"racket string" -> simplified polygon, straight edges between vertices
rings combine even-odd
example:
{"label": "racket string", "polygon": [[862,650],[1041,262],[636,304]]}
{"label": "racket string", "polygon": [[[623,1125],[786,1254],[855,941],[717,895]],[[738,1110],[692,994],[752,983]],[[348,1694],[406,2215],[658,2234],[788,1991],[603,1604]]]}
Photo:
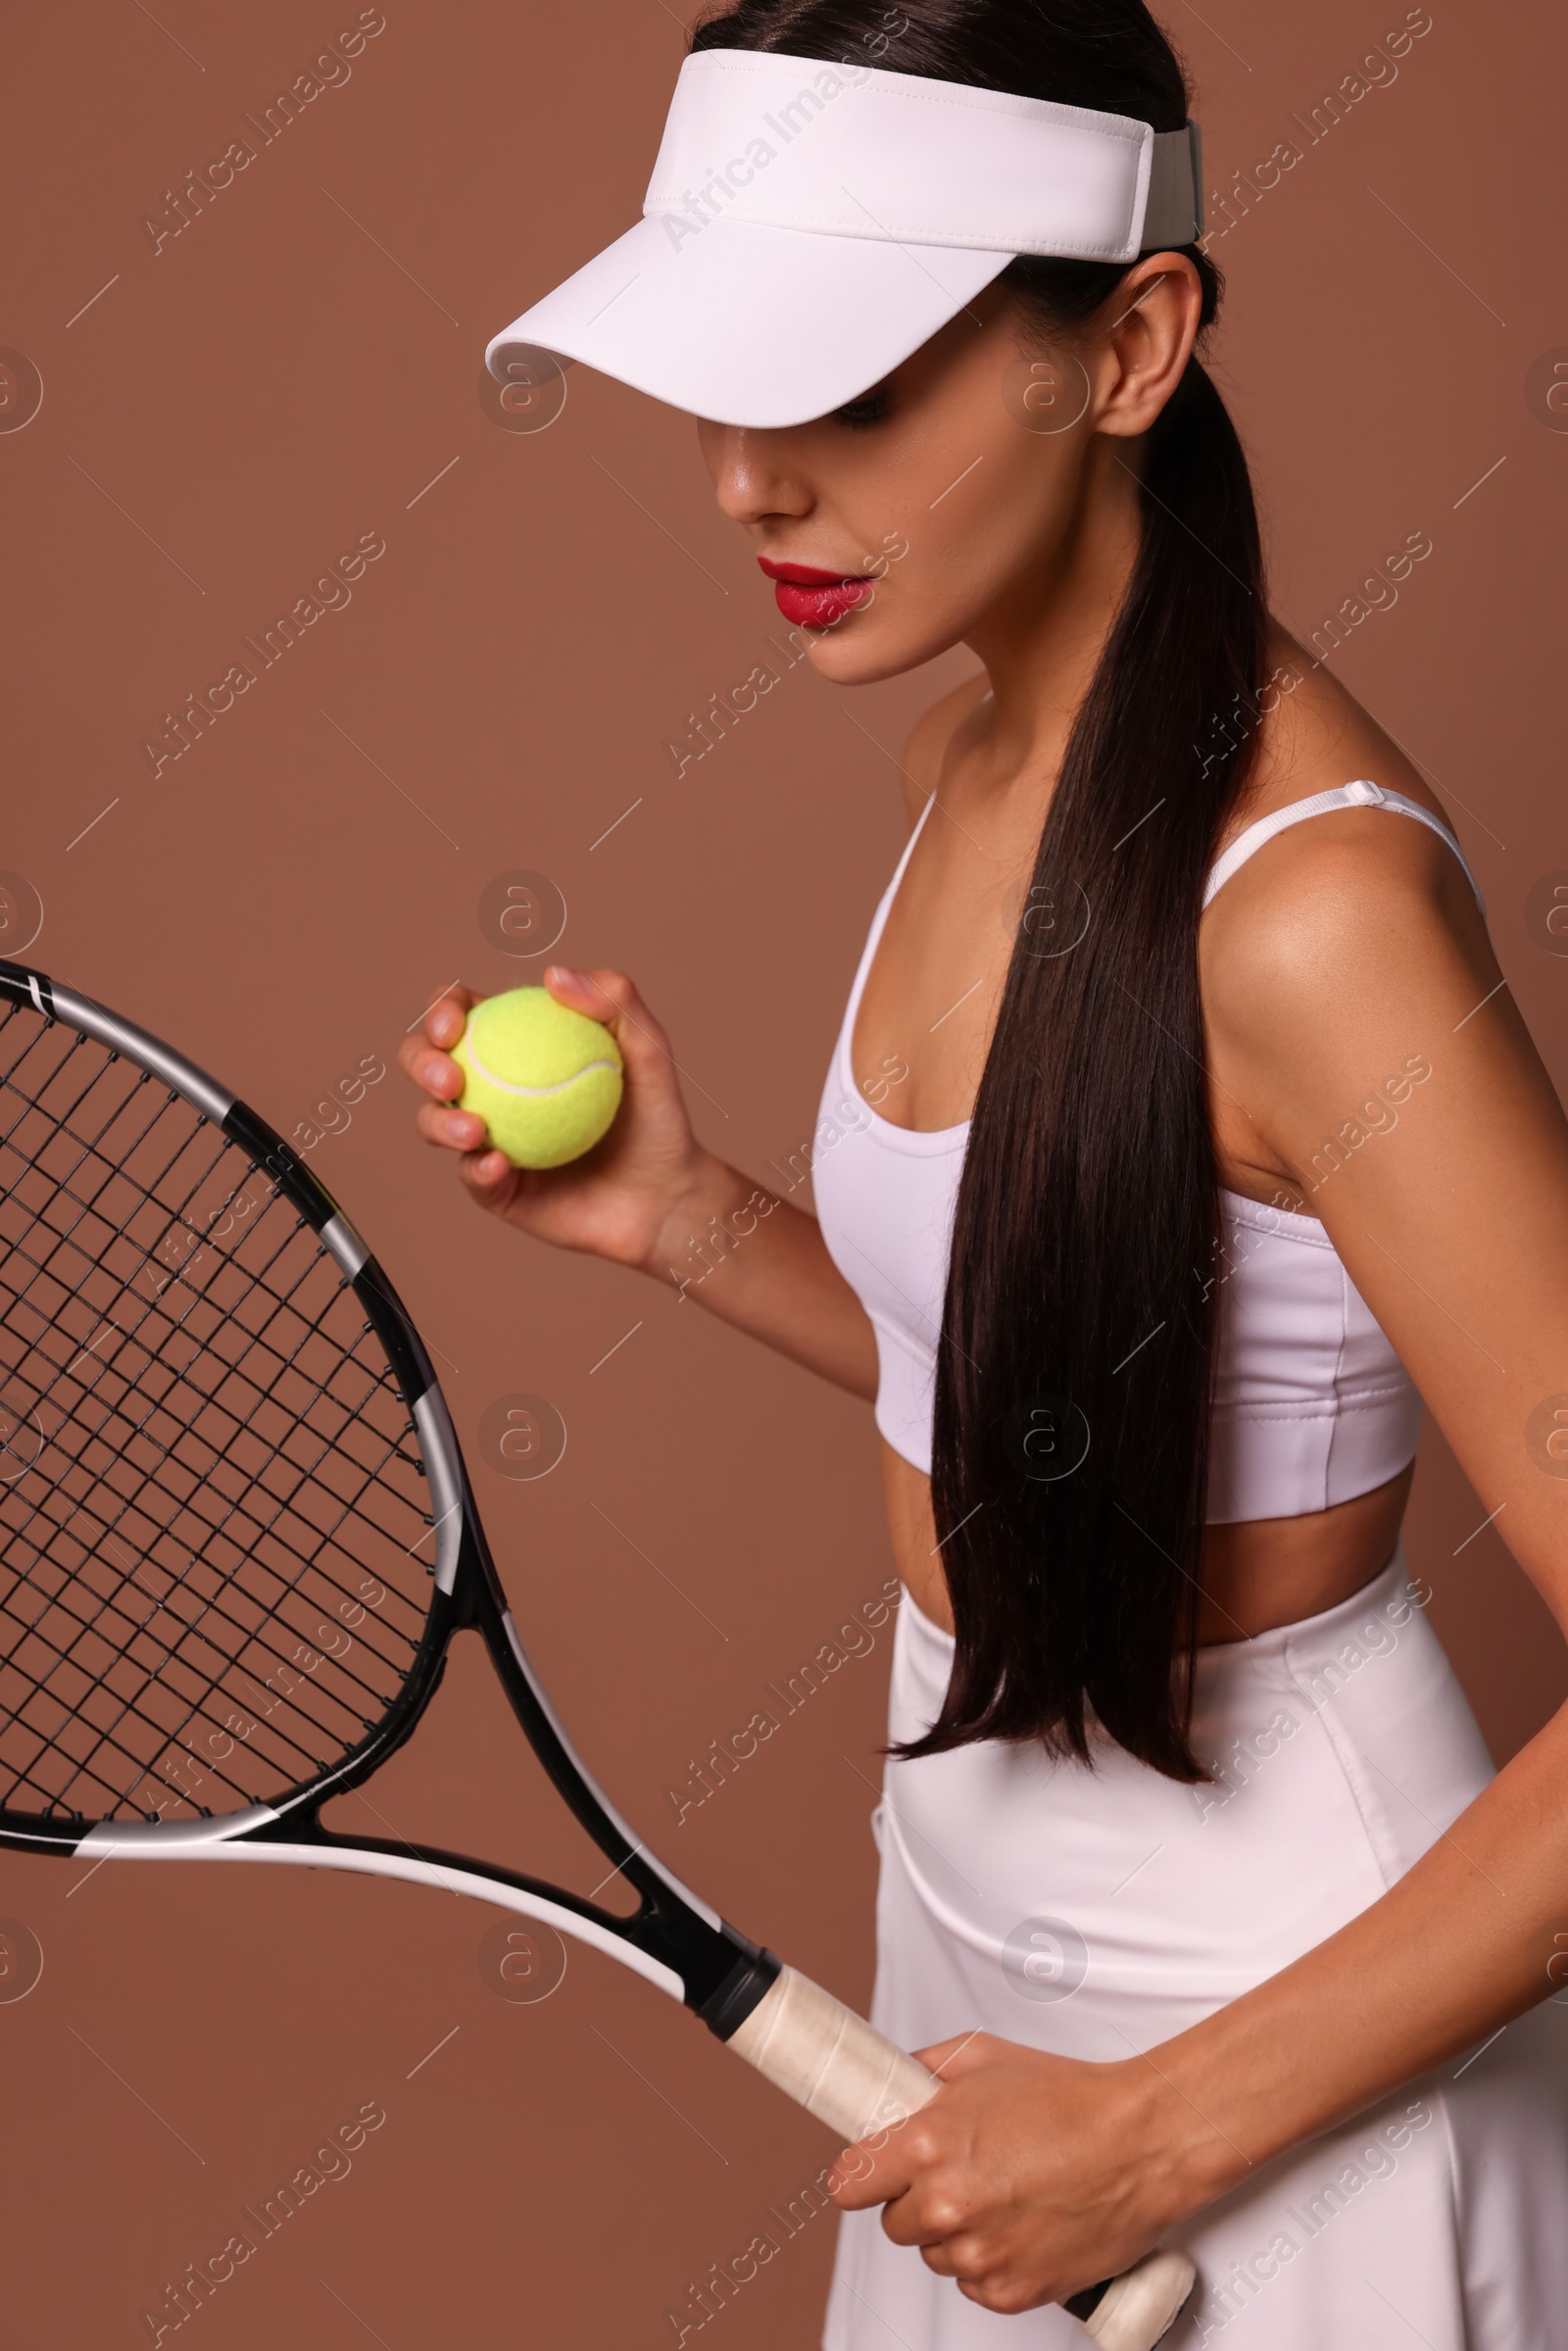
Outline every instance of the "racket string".
{"label": "racket string", "polygon": [[[114,1726],[98,1735],[91,1756],[83,1763],[73,1755],[56,1757],[63,1763],[66,1777],[47,1783],[38,1767],[46,1757],[57,1752],[53,1739],[38,1729],[31,1732],[35,1742],[31,1754],[16,1772],[4,1801],[8,1809],[19,1791],[30,1787],[46,1797],[48,1810],[65,1809],[80,1818],[81,1806],[65,1802],[67,1791],[76,1780],[93,1781],[116,1802],[127,1802],[138,1788],[156,1784],[161,1794],[169,1794],[169,1783],[155,1783],[140,1754],[114,1735],[128,1716],[153,1735],[160,1749],[170,1744],[166,1725],[143,1710],[132,1698],[127,1700]],[[106,1748],[130,1765],[130,1778],[114,1782],[92,1768]],[[13,1657],[8,1664],[27,1682],[29,1696],[60,1704],[44,1683],[33,1681]],[[318,1761],[287,1734],[279,1732],[279,1742],[294,1747],[302,1765],[317,1767]],[[220,1772],[218,1775],[246,1804],[255,1800],[251,1792]],[[310,1776],[302,1769],[299,1778]]]}
{"label": "racket string", "polygon": [[[252,1288],[258,1287],[267,1291],[279,1306],[292,1306],[294,1301],[269,1285],[258,1275],[252,1274],[248,1278]],[[288,1213],[293,1216],[293,1223],[289,1233],[282,1236],[277,1254],[281,1254],[281,1249],[296,1231],[306,1231],[310,1229],[303,1226],[296,1213],[289,1209]],[[405,1452],[398,1445],[398,1457],[416,1469],[420,1467],[417,1456]],[[219,1152],[215,1154],[214,1164],[226,1152],[233,1152],[234,1147],[224,1139],[221,1143]],[[379,1376],[388,1389],[389,1394],[396,1395],[397,1390],[384,1367]],[[188,1315],[193,1305],[200,1300],[200,1294],[193,1292],[186,1305],[185,1314]],[[243,1194],[244,1186],[242,1184],[233,1188],[227,1197],[230,1201]],[[306,1330],[305,1336],[307,1337],[319,1332],[319,1321]],[[124,1336],[135,1337],[135,1331],[126,1332],[123,1325],[113,1325]],[[184,1107],[178,1097],[170,1097],[170,1102],[178,1107]],[[325,1394],[325,1387],[323,1383],[318,1385],[320,1394]],[[253,1338],[260,1339],[264,1337],[265,1333],[254,1333]],[[69,1371],[74,1368],[74,1363],[65,1368]],[[144,1073],[142,1080],[144,1084],[149,1082]],[[248,1170],[250,1162],[244,1162]],[[99,1334],[94,1332],[95,1339]],[[377,1467],[384,1465],[379,1463]],[[76,1359],[80,1359],[79,1354]]]}
{"label": "racket string", "polygon": [[[292,1670],[300,1661],[300,1649],[306,1645],[299,1626],[288,1629],[295,1645],[286,1653],[275,1639],[269,1639],[269,1629],[279,1621],[275,1612],[281,1601],[273,1601],[273,1615],[261,1626],[246,1625],[213,1593],[199,1599],[195,1615],[181,1615],[172,1604],[178,1592],[186,1587],[193,1568],[211,1562],[208,1555],[213,1542],[227,1530],[224,1521],[211,1529],[180,1574],[156,1604],[156,1610],[169,1610],[178,1627],[172,1645],[166,1640],[162,1644],[167,1659],[178,1659],[187,1675],[200,1686],[178,1720],[170,1726],[171,1737],[177,1741],[204,1714],[215,1729],[227,1733],[228,1721],[214,1716],[208,1706],[235,1660],[202,1633],[203,1616],[214,1614],[239,1636],[240,1652],[262,1650],[262,1658],[242,1668],[260,1690],[274,1690],[270,1705],[275,1710],[276,1698],[271,1676],[277,1666]],[[115,1590],[102,1597],[93,1617],[85,1618],[67,1606],[65,1612],[78,1628],[50,1671],[58,1671],[62,1663],[74,1662],[76,1653],[88,1633],[101,1630],[101,1618],[121,1600],[128,1583],[148,1595],[133,1574],[122,1576]],[[296,1695],[291,1710],[318,1734],[310,1760],[318,1767],[331,1759],[318,1753],[322,1743],[330,1749],[341,1741],[334,1739],[334,1725]],[[389,1693],[374,1691],[357,1673],[339,1663],[338,1678],[348,1677],[374,1703],[368,1719],[362,1705],[356,1708],[357,1727],[363,1731],[384,1710]],[[183,1644],[193,1638],[199,1640],[220,1659],[220,1671],[203,1673]],[[319,1555],[313,1561],[295,1546],[289,1546],[298,1571],[312,1565],[321,1571]],[[278,1531],[252,1517],[248,1531],[253,1538]],[[118,1715],[101,1726],[103,1739],[111,1740],[124,1714]],[[110,1531],[96,1513],[88,1512],[84,1501],[78,1501],[72,1514],[92,1516],[105,1534]],[[122,1515],[134,1508],[142,1496],[139,1489],[122,1498]],[[328,1579],[342,1600],[359,1600],[335,1578]],[[70,1520],[56,1525],[56,1533],[70,1535]],[[258,1711],[258,1700],[249,1697],[250,1711]],[[377,1649],[375,1653],[388,1665],[395,1663]],[[308,1680],[300,1685],[301,1693],[313,1687]],[[81,1758],[84,1768],[91,1766],[92,1755]],[[341,1703],[342,1690],[333,1693]]]}
{"label": "racket string", "polygon": [[[187,1695],[181,1712],[161,1724],[168,1741],[195,1745],[190,1734],[205,1723],[210,1733],[209,1748],[227,1753],[236,1743],[222,1734],[234,1731],[243,1739],[265,1724],[271,1748],[283,1742],[320,1768],[342,1743],[344,1699],[352,1705],[357,1730],[368,1729],[363,1681],[356,1677],[352,1695],[344,1690],[341,1659],[330,1700],[337,1719],[329,1722],[304,1695],[316,1686],[295,1673],[296,1666],[311,1671],[324,1661],[307,1645],[311,1639],[331,1641],[336,1628],[295,1624],[286,1629],[292,1644],[284,1648],[255,1622],[247,1624],[217,1602],[198,1600],[193,1608],[179,1605],[184,1577],[158,1594],[135,1578],[126,1574],[89,1618],[66,1608],[72,1634],[36,1690],[52,1691],[63,1661],[74,1666],[89,1632],[120,1641],[135,1655],[156,1640],[160,1654],[148,1671],[161,1672],[177,1663]],[[132,1779],[137,1778],[136,1761],[119,1735],[128,1713],[149,1729],[153,1719],[128,1695],[114,1714],[98,1712],[96,1740],[90,1750],[74,1749],[84,1770],[100,1766],[100,1749],[117,1750],[132,1763]],[[132,1584],[145,1603],[139,1613],[125,1603]],[[285,1682],[291,1693],[287,1707],[279,1715],[277,1690]],[[102,1619],[113,1610],[123,1627],[107,1632]],[[166,1611],[173,1626],[167,1631],[155,1620]],[[31,1575],[27,1579],[46,1600],[50,1595]],[[235,1702],[251,1720],[235,1719]],[[59,1710],[64,1715],[71,1701],[62,1697]],[[116,1792],[126,1793],[125,1782],[118,1781]],[[234,1683],[235,1663],[245,1682]]]}
{"label": "racket string", "polygon": [[[103,1595],[93,1615],[84,1617],[69,1607],[62,1596],[48,1592],[28,1576],[23,1579],[47,1605],[58,1605],[80,1628],[68,1646],[61,1650],[49,1672],[34,1687],[40,1694],[47,1693],[54,1675],[65,1665],[74,1662],[76,1650],[87,1634],[99,1632],[106,1641],[111,1637],[101,1631],[104,1616],[119,1609],[127,1623],[133,1620],[121,1606],[127,1586],[152,1602],[150,1614],[135,1625],[135,1631],[145,1633],[152,1617],[167,1609],[180,1629],[173,1648],[162,1642],[165,1659],[175,1658],[186,1639],[196,1639],[220,1660],[220,1673],[209,1676],[200,1699],[193,1703],[173,1732],[176,1739],[204,1713],[204,1701],[215,1693],[233,1661],[231,1655],[202,1632],[202,1617],[210,1612],[241,1636],[241,1644],[259,1645],[275,1665],[294,1666],[298,1661],[297,1650],[288,1657],[259,1630],[248,1627],[213,1595],[202,1601],[195,1616],[179,1616],[171,1603],[186,1581],[183,1573],[163,1596],[152,1593],[137,1580],[135,1561],[113,1592]],[[357,1713],[358,1728],[367,1731],[385,1709],[390,1693],[372,1691],[360,1676],[350,1676],[374,1701],[370,1714]],[[333,1727],[312,1710],[296,1704],[293,1710],[321,1734],[317,1745],[334,1746]],[[72,1515],[86,1515],[95,1521],[102,1544],[116,1530],[79,1502]],[[116,1744],[114,1737],[126,1710],[136,1711],[128,1700],[122,1713],[101,1727],[103,1743]],[[288,1739],[298,1752],[318,1767],[331,1759],[304,1748],[297,1739]],[[264,1689],[271,1686],[253,1672],[251,1677]],[[182,1661],[188,1671],[196,1672],[187,1656]],[[63,1522],[56,1531],[69,1533],[69,1522]],[[227,1722],[220,1726],[213,1721],[213,1727],[227,1730]],[[278,1736],[290,1737],[278,1727]]]}
{"label": "racket string", "polygon": [[384,1713],[416,1655],[428,1611],[431,1509],[411,1411],[344,1273],[271,1178],[163,1080],[77,1033],[13,1006],[0,1023],[0,1394],[12,1417],[0,1478],[0,1614],[20,1632],[0,1669],[0,1803],[121,1817],[138,1790],[163,1788],[181,1809],[224,1808],[297,1787],[347,1753]]}
{"label": "racket string", "polygon": [[[262,1404],[273,1400],[278,1378],[286,1371],[293,1372],[308,1380],[310,1375],[301,1373],[298,1358],[300,1350],[307,1342],[323,1336],[321,1317],[318,1316],[304,1324],[299,1344],[292,1358],[284,1358],[273,1352],[279,1368],[264,1390],[254,1377],[248,1380],[256,1395],[256,1402],[243,1422],[226,1407],[220,1403],[212,1391],[197,1390],[205,1403],[226,1413],[233,1422],[233,1431],[224,1447],[215,1453],[213,1461],[205,1466],[208,1479],[222,1461],[236,1440],[248,1432],[258,1410]],[[358,1508],[359,1500],[372,1486],[394,1451],[406,1462],[410,1457],[402,1453],[394,1438],[384,1443],[379,1460],[366,1465],[358,1494],[345,1498],[343,1515]],[[324,1436],[318,1438],[315,1461],[299,1468],[295,1491],[309,1480],[319,1463],[332,1450],[333,1439]],[[295,1299],[284,1296],[267,1284],[256,1281],[253,1276],[253,1286],[265,1289],[280,1304],[293,1306],[304,1318],[304,1310],[298,1308]],[[388,1387],[388,1376],[384,1370],[378,1374],[366,1366],[367,1393],[378,1383],[384,1387]],[[124,1325],[115,1324],[115,1328],[124,1340],[135,1342],[139,1339],[140,1325],[127,1329]],[[326,1381],[316,1382],[312,1401],[318,1403],[330,1394]],[[268,1522],[257,1519],[252,1522],[254,1533],[275,1533],[275,1527]],[[341,1397],[331,1397],[334,1406],[343,1413],[345,1424],[353,1417]],[[166,1362],[161,1345],[157,1347],[147,1347],[146,1352],[161,1362]],[[156,1439],[149,1438],[145,1423],[137,1425],[135,1433],[151,1444],[157,1444]],[[295,1554],[302,1568],[314,1563],[308,1555],[296,1549]],[[266,1345],[266,1330],[251,1334],[253,1344]],[[277,1508],[279,1513],[294,1498],[293,1494],[287,1494],[278,1499]],[[175,1366],[167,1365],[174,1380],[183,1380],[186,1375]],[[295,1216],[289,1239],[295,1232],[308,1231]],[[344,1361],[354,1360],[352,1354],[343,1354],[333,1368],[333,1376]],[[241,1373],[242,1358],[229,1367],[234,1375],[249,1377]],[[143,1307],[143,1321],[154,1311],[151,1304]],[[112,1366],[104,1362],[98,1376],[99,1381]],[[381,1662],[395,1668],[395,1660],[383,1656]],[[363,1407],[364,1395],[355,1399],[356,1409]],[[232,1511],[239,1511],[240,1505],[237,1499],[231,1505]],[[223,1529],[220,1523],[212,1531],[219,1534]],[[127,1497],[126,1508],[134,1497]],[[389,1393],[395,1395],[397,1391],[389,1388]],[[149,1416],[154,1407],[149,1406]],[[93,1351],[85,1348],[82,1353]]]}

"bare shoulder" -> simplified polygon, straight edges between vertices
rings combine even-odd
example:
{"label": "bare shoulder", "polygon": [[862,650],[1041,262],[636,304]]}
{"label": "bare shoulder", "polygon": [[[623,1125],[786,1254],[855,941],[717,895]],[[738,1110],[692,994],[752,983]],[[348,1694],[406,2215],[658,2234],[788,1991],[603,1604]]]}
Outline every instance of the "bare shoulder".
{"label": "bare shoulder", "polygon": [[[1333,1018],[1370,990],[1396,993],[1420,972],[1429,982],[1438,967],[1491,968],[1491,947],[1464,868],[1441,834],[1399,812],[1373,806],[1332,810],[1292,826],[1262,845],[1216,894],[1200,934],[1204,1002],[1211,1026],[1261,1046],[1306,1019]],[[1222,849],[1257,820],[1323,791],[1363,779],[1414,802],[1452,831],[1450,814],[1411,760],[1337,682],[1312,667],[1302,650],[1284,639],[1298,682],[1264,717],[1253,788],[1227,830]]]}
{"label": "bare shoulder", "polygon": [[986,672],[981,668],[938,700],[917,719],[906,742],[903,758],[905,802],[911,826],[939,786],[947,753],[959,726],[983,702],[990,687]]}

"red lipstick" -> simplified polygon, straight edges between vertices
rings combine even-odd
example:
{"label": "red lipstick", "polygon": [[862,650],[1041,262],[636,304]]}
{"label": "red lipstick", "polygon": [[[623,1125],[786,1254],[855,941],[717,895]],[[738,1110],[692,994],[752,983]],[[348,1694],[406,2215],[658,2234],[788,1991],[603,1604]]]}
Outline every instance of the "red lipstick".
{"label": "red lipstick", "polygon": [[781,614],[792,624],[823,628],[831,625],[867,599],[876,582],[863,574],[845,574],[759,556],[760,569],[774,582],[775,600]]}

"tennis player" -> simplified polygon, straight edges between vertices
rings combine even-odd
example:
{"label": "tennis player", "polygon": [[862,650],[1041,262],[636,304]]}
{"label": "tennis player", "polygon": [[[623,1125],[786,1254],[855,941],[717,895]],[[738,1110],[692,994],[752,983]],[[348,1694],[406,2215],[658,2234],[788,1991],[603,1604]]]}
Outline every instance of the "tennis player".
{"label": "tennis player", "polygon": [[[694,414],[712,483],[822,676],[846,688],[905,672],[960,644],[980,665],[916,725],[904,759],[910,840],[872,921],[826,1079],[812,1218],[696,1142],[661,1024],[619,971],[546,973],[560,1001],[611,1021],[627,1063],[627,1102],[608,1141],[561,1172],[518,1175],[453,1104],[466,993],[444,1000],[408,1054],[426,1139],[454,1152],[471,1198],[519,1231],[688,1285],[685,1296],[873,1404],[902,1581],[883,1800],[875,2023],[941,2072],[947,2086],[914,2121],[838,2163],[844,2222],[825,2341],[833,2351],[967,2351],[1083,2340],[1057,2302],[1167,2238],[1193,2253],[1202,2282],[1169,2341],[1269,2351],[1545,2351],[1568,2311],[1568,1723],[1561,1715],[1495,1773],[1399,1543],[1423,1400],[1558,1623],[1568,1621],[1568,1129],[1494,958],[1473,880],[1438,798],[1401,749],[1269,614],[1249,469],[1201,352],[1220,287],[1202,248],[1199,146],[1179,61],[1139,0],[745,0],[695,33],[639,224],[498,336],[490,361],[516,383],[575,358]],[[1314,318],[1286,280],[1267,293],[1313,367]],[[1390,551],[1396,579],[1428,552],[1419,536]],[[832,810],[800,807],[833,855]]]}

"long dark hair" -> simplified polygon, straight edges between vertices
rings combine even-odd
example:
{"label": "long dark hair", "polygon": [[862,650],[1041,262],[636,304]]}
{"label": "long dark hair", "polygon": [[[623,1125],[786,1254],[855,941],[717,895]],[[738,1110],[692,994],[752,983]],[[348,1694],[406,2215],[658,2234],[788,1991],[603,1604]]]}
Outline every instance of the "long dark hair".
{"label": "long dark hair", "polygon": [[[1208,1116],[1197,944],[1204,876],[1255,753],[1266,612],[1258,530],[1246,460],[1220,396],[1196,357],[1145,442],[1140,553],[1073,726],[1046,821],[974,1110],[956,1216],[935,1395],[933,1507],[956,1615],[956,1661],[938,1722],[901,1753],[927,1755],[984,1739],[1042,1739],[1052,1751],[1091,1759],[1093,1724],[1157,1770],[1180,1781],[1203,1778],[1189,1744],[1205,1494],[1217,1246],[1217,1174]],[[1178,57],[1140,0],[742,0],[698,27],[693,46],[754,48],[873,66],[1129,116],[1169,131],[1187,121],[1188,89]],[[1083,326],[1107,304],[1125,271],[1117,266],[1023,257],[1002,272],[1045,333]],[[1207,327],[1218,306],[1218,272],[1193,245]]]}

